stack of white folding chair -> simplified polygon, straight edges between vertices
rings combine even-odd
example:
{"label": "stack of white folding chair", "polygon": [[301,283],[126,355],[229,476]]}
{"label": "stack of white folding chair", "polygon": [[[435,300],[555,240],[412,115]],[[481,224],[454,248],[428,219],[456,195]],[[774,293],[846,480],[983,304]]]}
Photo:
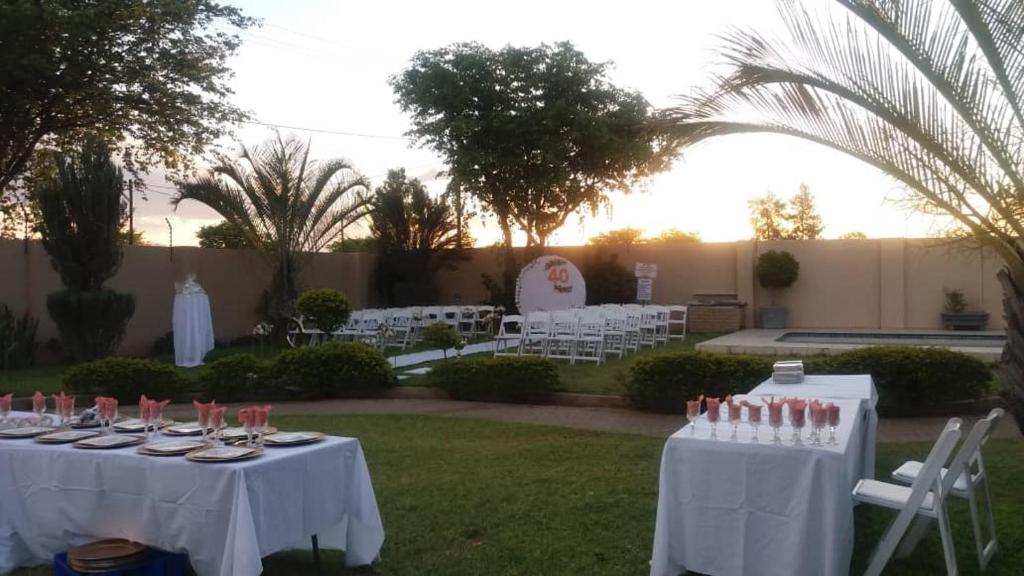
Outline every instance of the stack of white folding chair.
{"label": "stack of white folding chair", "polygon": [[547,337],[545,350],[543,354],[549,358],[569,360],[571,364],[574,360],[578,331],[579,319],[573,310],[558,310],[550,312],[550,327]]}
{"label": "stack of white folding chair", "polygon": [[548,338],[550,334],[551,318],[551,313],[546,311],[534,311],[527,314],[524,326],[523,335],[520,350],[520,354],[525,355],[545,355],[547,352]]}
{"label": "stack of white folding chair", "polygon": [[495,338],[495,356],[519,356],[521,352],[525,327],[525,320],[523,316],[517,315],[506,315],[502,317],[498,332]]}

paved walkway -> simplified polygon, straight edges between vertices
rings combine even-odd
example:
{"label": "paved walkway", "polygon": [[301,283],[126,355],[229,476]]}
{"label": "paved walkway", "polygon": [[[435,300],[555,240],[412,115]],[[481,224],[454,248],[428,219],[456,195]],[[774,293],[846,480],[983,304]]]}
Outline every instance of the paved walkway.
{"label": "paved walkway", "polygon": [[[355,399],[308,402],[283,402],[274,404],[274,415],[381,414],[420,414],[554,425],[581,429],[640,434],[666,438],[686,423],[682,416],[646,413],[627,409],[453,401],[436,399]],[[944,426],[946,418],[889,418],[880,420],[879,442],[933,441]],[[1003,420],[995,434],[996,437],[1022,439],[1021,434],[1009,416]],[[184,419],[194,417],[194,411],[183,406],[173,406],[168,409],[168,416]],[[967,429],[973,424],[974,418],[967,417],[964,424]]]}
{"label": "paved walkway", "polygon": [[[434,361],[441,360],[446,357],[449,358],[456,356],[456,350],[453,348],[444,352],[440,350],[430,350],[406,354],[388,355],[388,360],[394,368],[401,368]],[[488,353],[493,353],[498,342],[494,340],[467,345],[462,351],[462,355],[469,355],[487,352]],[[499,344],[504,348],[512,344],[510,341],[504,341]]]}

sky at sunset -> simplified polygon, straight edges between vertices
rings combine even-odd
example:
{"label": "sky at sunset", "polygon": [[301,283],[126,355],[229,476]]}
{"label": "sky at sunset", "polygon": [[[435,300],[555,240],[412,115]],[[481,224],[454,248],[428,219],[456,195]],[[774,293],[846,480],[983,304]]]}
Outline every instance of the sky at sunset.
{"label": "sky at sunset", "polygon": [[[478,41],[493,48],[570,40],[592,60],[615,62],[610,77],[618,85],[639,90],[656,108],[673,104],[673,96],[705,84],[718,65],[716,35],[731,25],[774,27],[774,3],[769,0],[737,0],[609,3],[564,1],[498,3],[437,0],[431,2],[234,1],[246,14],[263,19],[263,27],[242,32],[243,46],[232,61],[234,102],[264,123],[374,136],[353,136],[284,129],[312,139],[312,157],[346,157],[377,184],[389,168],[404,167],[439,192],[445,184],[434,177],[445,165],[430,150],[413,148],[401,137],[410,124],[394,102],[387,78],[403,69],[414,52],[462,41]],[[672,167],[629,195],[613,195],[611,208],[594,217],[574,218],[553,237],[552,244],[578,244],[601,231],[628,226],[643,228],[653,235],[669,227],[698,232],[705,241],[726,241],[751,237],[746,200],[770,190],[785,198],[796,192],[801,181],[807,183],[816,197],[828,238],[856,230],[873,237],[925,236],[942,224],[891,203],[903,193],[896,183],[875,170],[835,152],[784,136],[756,135],[714,140],[687,151]],[[183,203],[176,212],[167,204],[172,190],[155,170],[148,179],[153,185],[147,202],[136,203],[136,225],[152,243],[166,244],[170,220],[176,245],[195,244],[195,230],[221,220],[214,212],[194,202]],[[266,126],[245,125],[235,135],[250,145],[273,135]],[[498,240],[497,225],[483,220],[472,227],[479,246]],[[365,231],[349,229],[347,236],[361,236]]]}

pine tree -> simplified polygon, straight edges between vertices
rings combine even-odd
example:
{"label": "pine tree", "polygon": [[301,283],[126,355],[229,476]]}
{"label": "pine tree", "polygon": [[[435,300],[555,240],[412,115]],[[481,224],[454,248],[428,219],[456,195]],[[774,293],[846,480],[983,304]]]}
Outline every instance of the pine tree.
{"label": "pine tree", "polygon": [[821,217],[817,212],[814,205],[814,198],[807,185],[802,183],[798,193],[788,201],[790,210],[785,216],[790,225],[790,230],[787,236],[788,239],[805,240],[819,239],[824,228]]}
{"label": "pine tree", "polygon": [[763,196],[752,198],[748,203],[750,214],[750,220],[754,233],[754,240],[776,240],[788,238],[788,233],[784,226],[785,214],[785,203],[770,191]]}

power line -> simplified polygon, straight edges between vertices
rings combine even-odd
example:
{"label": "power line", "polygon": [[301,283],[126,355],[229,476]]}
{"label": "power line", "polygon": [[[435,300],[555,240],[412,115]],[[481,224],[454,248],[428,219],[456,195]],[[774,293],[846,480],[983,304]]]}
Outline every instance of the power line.
{"label": "power line", "polygon": [[330,134],[354,137],[401,140],[410,141],[408,137],[402,136],[382,135],[324,129],[293,126],[272,123],[253,120],[248,120],[243,123],[283,129]]}

